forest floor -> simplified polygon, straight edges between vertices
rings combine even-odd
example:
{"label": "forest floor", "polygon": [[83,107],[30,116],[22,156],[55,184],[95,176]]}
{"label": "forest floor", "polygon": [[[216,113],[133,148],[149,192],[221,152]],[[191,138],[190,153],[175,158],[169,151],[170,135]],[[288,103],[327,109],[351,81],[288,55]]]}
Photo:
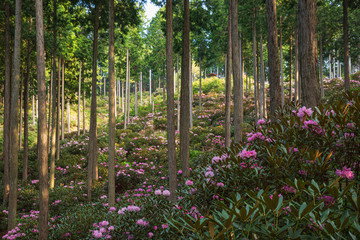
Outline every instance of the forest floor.
{"label": "forest floor", "polygon": [[[238,224],[235,219],[242,219],[228,203],[232,201],[240,201],[236,194],[257,189],[257,193],[272,191],[274,196],[281,191],[284,198],[296,200],[292,195],[297,187],[287,181],[294,178],[305,181],[315,179],[319,185],[319,196],[326,193],[320,185],[334,178],[335,169],[343,167],[340,162],[347,161],[346,166],[351,167],[348,158],[353,157],[358,158],[356,150],[352,150],[343,156],[339,155],[341,143],[332,144],[326,134],[341,122],[326,115],[331,109],[343,117],[342,125],[353,124],[346,130],[335,130],[348,149],[358,145],[360,121],[355,110],[349,115],[344,114],[343,110],[347,103],[345,96],[341,95],[342,81],[337,79],[326,82],[324,105],[317,111],[287,104],[280,114],[283,118],[279,123],[271,123],[266,120],[255,122],[253,96],[246,93],[244,100],[244,143],[225,150],[224,127],[225,98],[223,94],[210,91],[202,97],[202,111],[198,110],[198,95],[194,95],[193,108],[193,127],[190,132],[190,154],[191,178],[182,179],[180,170],[178,174],[179,187],[177,203],[172,204],[167,201],[168,189],[166,129],[166,107],[160,94],[155,97],[154,113],[144,96],[144,106],[139,106],[138,116],[132,118],[125,130],[122,118],[116,118],[116,208],[107,207],[108,150],[107,103],[106,97],[99,97],[98,116],[98,166],[99,178],[93,189],[92,202],[88,204],[86,192],[88,141],[88,134],[77,136],[76,115],[72,113],[70,133],[65,134],[65,138],[61,143],[60,160],[56,161],[55,187],[50,193],[50,213],[49,215],[50,239],[90,239],[97,238],[128,239],[189,239],[197,236],[201,239],[212,238],[216,235],[229,236],[233,234],[244,237],[242,233],[230,231],[226,221],[232,213],[236,215],[228,224]],[[5,239],[37,239],[37,227],[39,186],[36,150],[36,130],[31,126],[30,131],[29,177],[26,182],[19,181],[18,202],[18,227],[12,232],[5,235],[7,212],[5,208],[0,210],[0,229]],[[315,160],[319,158],[316,154],[316,150],[321,150],[322,157],[331,155],[329,150],[337,148],[338,152],[331,166],[324,163],[316,168],[292,162],[296,158]],[[318,234],[305,226],[311,222],[308,216],[301,225],[307,237]],[[281,194],[275,198],[281,208],[290,209],[292,205],[288,202],[280,204]],[[263,231],[262,235],[255,229],[250,232],[254,236],[268,236]],[[360,82],[354,81],[352,87],[359,90]],[[181,170],[181,161],[177,150],[178,169]],[[302,126],[294,130],[292,126],[287,125],[287,121],[292,124]],[[305,201],[306,197],[299,197],[299,205],[302,209],[301,201]],[[241,171],[231,169],[237,165],[242,166]],[[280,165],[279,158],[287,162],[286,166]],[[176,142],[179,146],[179,134],[177,130]],[[290,170],[287,174],[281,173],[281,169]],[[356,227],[346,226],[354,232]],[[212,225],[208,222],[217,216]],[[292,229],[286,229],[287,234],[291,234]],[[278,236],[284,233],[276,229]],[[20,160],[19,174],[23,165]],[[267,227],[269,233],[276,231]],[[348,142],[349,138],[354,139],[354,143]],[[257,227],[264,222],[260,219]],[[333,126],[328,124],[334,120]],[[23,156],[20,151],[19,160]],[[356,182],[360,181],[356,174]],[[221,210],[227,212],[227,217]],[[221,229],[227,229],[223,234]],[[354,106],[358,103],[354,99]]]}

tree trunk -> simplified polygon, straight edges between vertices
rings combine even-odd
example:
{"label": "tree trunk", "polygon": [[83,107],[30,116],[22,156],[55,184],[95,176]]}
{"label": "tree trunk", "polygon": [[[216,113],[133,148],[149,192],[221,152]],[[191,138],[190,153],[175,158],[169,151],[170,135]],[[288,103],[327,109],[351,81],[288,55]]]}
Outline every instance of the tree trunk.
{"label": "tree trunk", "polygon": [[60,92],[61,82],[60,84],[61,78],[61,73],[62,59],[60,56],[58,59],[58,70],[57,89],[57,111],[56,120],[57,118],[56,125],[56,160],[59,160],[60,158],[60,119]]}
{"label": "tree trunk", "polygon": [[34,127],[36,123],[35,116],[35,95],[32,95],[32,113],[33,121],[33,125]]}
{"label": "tree trunk", "polygon": [[66,59],[62,58],[62,93],[61,110],[61,140],[64,140],[65,126],[64,116],[65,104],[64,88],[65,88],[64,84],[65,78],[65,60]]}
{"label": "tree trunk", "polygon": [[240,62],[239,49],[238,14],[238,1],[234,0],[231,0],[231,6],[229,9],[231,13],[231,38],[232,62],[233,80],[234,102],[234,142],[240,142],[242,138],[242,123],[243,121],[241,112],[242,110],[241,106],[243,105],[242,90],[242,84],[240,80]]}
{"label": "tree trunk", "polygon": [[[23,171],[22,173],[23,181],[26,181],[28,176],[27,171],[28,173],[28,140],[29,136],[28,131],[29,119],[28,121],[29,103],[29,95],[30,75],[31,61],[30,57],[31,51],[31,42],[30,38],[28,38],[27,43],[27,64],[26,75],[24,85],[24,136],[23,157]],[[32,17],[30,17],[29,22],[29,32],[33,31],[32,30]]]}
{"label": "tree trunk", "polygon": [[193,103],[193,96],[192,85],[193,81],[192,74],[192,64],[191,51],[190,49],[189,58],[189,99],[190,97],[189,102],[190,102],[189,107],[190,124],[189,128],[191,129],[193,126],[193,115],[192,111]]}
{"label": "tree trunk", "polygon": [[128,128],[127,127],[128,119],[128,113],[127,115],[128,111],[128,71],[129,65],[128,67],[129,61],[129,51],[127,48],[126,63],[126,77],[125,88],[126,86],[125,93],[125,110],[124,115],[125,113],[124,118],[124,129]]}
{"label": "tree trunk", "polygon": [[165,75],[163,75],[163,103],[165,104],[166,97],[165,82]]}
{"label": "tree trunk", "polygon": [[320,66],[320,82],[321,94],[321,98],[324,97],[324,92],[323,75],[323,58],[322,53],[323,55],[322,44],[322,38],[320,34],[320,38],[319,42],[320,46],[319,48]]}
{"label": "tree trunk", "polygon": [[43,22],[43,5],[42,0],[35,0],[36,10],[36,27],[37,71],[37,85],[38,89],[39,103],[38,134],[38,151],[39,177],[39,190],[40,194],[39,199],[39,210],[39,239],[44,240],[48,239],[48,221],[49,203],[48,180],[48,143],[47,132],[46,109],[46,93],[45,70],[45,62]]}
{"label": "tree trunk", "polygon": [[201,63],[201,56],[199,59],[200,70],[199,68],[199,110],[201,113],[201,108],[202,92],[201,86],[202,80],[202,78],[201,69],[202,71],[201,66],[202,68]]}
{"label": "tree trunk", "polygon": [[259,117],[263,118],[266,116],[265,111],[266,111],[265,106],[265,75],[264,68],[263,49],[263,38],[261,28],[260,29],[260,95],[259,93],[260,99],[260,108],[261,116]]}
{"label": "tree trunk", "polygon": [[142,76],[142,72],[140,72],[140,104],[142,107],[143,103],[143,95],[142,97],[143,91],[143,87]]}
{"label": "tree trunk", "polygon": [[229,1],[228,16],[227,32],[228,34],[227,45],[227,49],[225,73],[225,147],[230,147],[231,141],[231,73],[232,73],[231,69],[232,61],[231,62],[232,56],[232,38],[231,36],[232,32],[231,30],[232,24],[231,18],[232,20],[232,15],[231,11],[232,7],[232,1]]}
{"label": "tree trunk", "polygon": [[137,93],[138,95],[138,90],[137,88],[138,82],[134,82],[134,90],[135,96],[133,97],[135,97],[134,101],[135,99],[134,109],[135,107],[134,111],[135,109],[135,116],[138,116],[138,97]]}
{"label": "tree trunk", "polygon": [[290,53],[288,54],[290,54],[289,69],[290,69],[289,74],[289,103],[291,103],[292,99],[292,60],[293,56],[292,47],[292,36],[290,36],[290,44],[289,46],[290,50],[289,48]]}
{"label": "tree trunk", "polygon": [[128,83],[127,92],[127,120],[129,124],[130,121],[130,92],[131,94],[130,85],[130,60],[129,49],[127,49],[128,51],[128,78],[127,85]]}
{"label": "tree trunk", "polygon": [[348,30],[348,0],[343,0],[343,35],[344,43],[343,41],[344,55],[344,68],[345,86],[345,90],[348,91],[350,90],[350,85],[349,66],[349,49]]}
{"label": "tree trunk", "polygon": [[300,101],[299,94],[299,55],[298,32],[298,28],[296,28],[295,31],[295,59],[294,66],[295,64],[294,82],[294,98],[296,104],[298,100],[299,101]]}
{"label": "tree trunk", "polygon": [[152,100],[152,96],[151,98],[152,94],[152,89],[151,74],[151,68],[149,71],[149,103],[151,104]]}
{"label": "tree trunk", "polygon": [[70,133],[70,118],[71,120],[70,113],[71,115],[70,106],[70,101],[68,98],[67,103],[67,114],[68,122],[67,120],[68,126],[68,133]]}
{"label": "tree trunk", "polygon": [[85,96],[86,98],[85,88],[83,91],[83,134],[87,133],[86,132],[86,128],[85,117],[85,109],[86,105],[85,100],[86,102]]}
{"label": "tree trunk", "polygon": [[276,0],[266,0],[267,29],[268,47],[269,76],[270,90],[270,110],[271,118],[274,118],[276,108],[281,105],[281,100],[278,93],[281,92],[280,85],[279,59],[278,43],[277,32]]}
{"label": "tree trunk", "polygon": [[20,97],[19,101],[20,105],[19,110],[20,110],[19,119],[19,136],[18,134],[19,140],[19,150],[21,150],[22,140],[22,129],[23,115],[22,117],[23,99],[23,70],[21,70],[21,74],[20,87]]}
{"label": "tree trunk", "polygon": [[282,40],[282,29],[281,25],[282,23],[281,18],[280,16],[280,21],[279,38],[280,56],[280,67],[281,89],[281,106],[284,106],[285,102],[284,91],[284,78],[283,61],[283,57]]}
{"label": "tree trunk", "polygon": [[299,55],[300,63],[301,98],[303,104],[308,107],[313,107],[319,104],[320,100],[319,78],[318,63],[317,34],[316,6],[316,0],[299,0],[299,47],[300,57]]}
{"label": "tree trunk", "polygon": [[253,68],[254,86],[254,96],[255,114],[255,120],[257,123],[258,117],[258,93],[257,88],[258,82],[257,65],[258,67],[257,58],[257,49],[256,45],[257,41],[256,32],[256,10],[254,7],[253,14],[252,22],[253,40]]}
{"label": "tree trunk", "polygon": [[[51,113],[52,117],[51,122],[51,129],[50,160],[50,170],[49,185],[50,189],[54,189],[55,177],[55,168],[56,146],[56,122],[58,122],[58,119],[56,117],[56,102],[58,98],[57,93],[57,77],[56,79],[57,73],[56,71],[57,45],[57,2],[56,0],[53,2],[54,6],[54,11],[53,9],[54,18],[53,43],[53,54],[52,77],[52,90],[51,88],[52,94],[52,101],[51,105],[52,105]],[[58,64],[60,65],[60,61]]]}
{"label": "tree trunk", "polygon": [[108,159],[109,167],[109,173],[108,177],[109,185],[108,189],[109,203],[109,207],[114,207],[115,203],[115,104],[116,100],[115,93],[115,59],[114,36],[115,27],[114,20],[114,0],[109,0],[109,161]]}
{"label": "tree trunk", "polygon": [[125,109],[125,100],[124,93],[125,95],[124,89],[125,91],[124,85],[124,81],[121,81],[121,85],[122,99],[122,112],[124,115]]}
{"label": "tree trunk", "polygon": [[91,192],[92,182],[97,180],[97,154],[98,150],[97,145],[97,95],[96,97],[97,91],[97,69],[98,47],[98,31],[99,25],[100,5],[99,7],[100,2],[96,2],[94,16],[94,30],[93,51],[93,55],[92,78],[92,86],[91,107],[90,126],[89,149],[88,173],[87,186],[87,198],[90,202],[92,198]]}
{"label": "tree trunk", "polygon": [[190,38],[189,34],[190,30],[190,19],[189,0],[184,0],[184,19],[183,42],[182,62],[181,71],[181,98],[180,121],[180,158],[182,161],[182,170],[183,178],[187,178],[190,174],[189,167],[189,150],[190,138],[189,133],[190,121],[190,117],[189,86],[189,80],[190,72],[189,74],[190,56]]}
{"label": "tree trunk", "polygon": [[11,123],[10,119],[11,103],[11,59],[10,36],[10,4],[6,0],[5,5],[5,71],[4,102],[8,104],[4,104],[4,119],[3,140],[4,138],[3,145],[3,150],[4,172],[4,187],[3,204],[5,208],[9,197],[10,181],[10,145],[11,147],[10,140],[10,127]]}
{"label": "tree trunk", "polygon": [[169,177],[170,200],[173,201],[176,199],[177,179],[177,169],[176,156],[175,133],[175,122],[174,99],[174,80],[173,72],[174,74],[173,63],[173,21],[172,0],[167,0],[166,3],[166,68],[167,90],[167,129],[168,151]]}
{"label": "tree trunk", "polygon": [[20,60],[21,48],[21,0],[16,0],[15,17],[15,33],[13,59],[13,68],[11,98],[11,104],[10,117],[11,121],[10,130],[10,153],[9,170],[10,188],[9,195],[8,218],[8,230],[15,228],[16,218],[17,205],[18,175],[18,146],[19,148],[18,140],[19,142],[18,134],[19,106],[18,102],[19,96],[20,72],[20,68],[21,64]]}
{"label": "tree trunk", "polygon": [[78,136],[80,136],[80,120],[81,108],[80,110],[81,102],[81,71],[82,63],[80,60],[79,65],[79,80],[78,97],[78,119],[77,124]]}
{"label": "tree trunk", "polygon": [[179,78],[179,62],[178,53],[177,55],[177,130],[179,133],[180,129],[180,98],[179,91],[180,87]]}
{"label": "tree trunk", "polygon": [[332,62],[331,58],[331,54],[329,52],[329,79],[332,79],[332,71],[331,60]]}

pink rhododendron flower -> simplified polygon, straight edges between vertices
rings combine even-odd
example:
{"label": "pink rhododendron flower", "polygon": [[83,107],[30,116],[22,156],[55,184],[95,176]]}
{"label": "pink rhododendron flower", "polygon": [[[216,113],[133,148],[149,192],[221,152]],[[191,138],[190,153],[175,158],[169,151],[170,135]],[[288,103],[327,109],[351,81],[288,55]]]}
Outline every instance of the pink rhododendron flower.
{"label": "pink rhododendron flower", "polygon": [[164,196],[170,196],[170,191],[168,190],[164,190],[163,193]]}
{"label": "pink rhododendron flower", "polygon": [[351,170],[351,168],[346,168],[348,167],[344,166],[343,170],[336,169],[336,173],[335,174],[340,177],[350,179],[348,180],[352,180],[354,178],[354,174]]}
{"label": "pink rhododendron flower", "polygon": [[184,183],[188,186],[189,186],[193,185],[193,181],[189,180],[188,180]]}

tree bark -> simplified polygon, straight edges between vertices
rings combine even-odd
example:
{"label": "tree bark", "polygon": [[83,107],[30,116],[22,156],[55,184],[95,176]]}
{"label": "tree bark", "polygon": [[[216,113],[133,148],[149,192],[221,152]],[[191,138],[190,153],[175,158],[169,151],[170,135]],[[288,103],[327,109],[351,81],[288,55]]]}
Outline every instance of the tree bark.
{"label": "tree bark", "polygon": [[193,115],[192,111],[193,103],[193,90],[192,86],[193,82],[192,71],[192,66],[191,49],[190,51],[189,56],[190,61],[189,62],[189,104],[190,102],[189,107],[190,124],[189,128],[191,129],[193,126]]}
{"label": "tree bark", "polygon": [[322,38],[320,34],[319,45],[320,45],[319,48],[320,68],[320,82],[321,94],[321,98],[324,97],[324,92],[323,75],[323,58],[322,53],[323,55],[322,44]]}
{"label": "tree bark", "polygon": [[128,119],[128,80],[129,82],[128,75],[128,71],[129,65],[128,67],[129,61],[129,51],[127,48],[126,63],[126,77],[125,88],[126,86],[125,93],[125,110],[124,114],[125,112],[124,121],[124,129],[128,128],[127,127]]}
{"label": "tree bark", "polygon": [[[57,102],[59,96],[57,96],[57,84],[58,82],[56,77],[57,75],[56,69],[57,47],[57,2],[56,0],[52,3],[54,4],[54,8],[53,12],[54,16],[53,45],[53,55],[52,76],[53,81],[51,92],[52,90],[52,107],[51,112],[52,110],[51,129],[51,133],[50,156],[50,170],[49,185],[50,189],[54,189],[55,177],[55,168],[56,146],[56,122],[58,122],[58,120],[56,114],[56,100]],[[58,64],[60,65],[60,61]]]}
{"label": "tree bark", "polygon": [[279,38],[280,56],[280,67],[281,89],[281,106],[284,106],[285,102],[284,91],[284,78],[283,61],[283,57],[282,34],[282,29],[281,25],[282,23],[281,18],[280,16],[280,21]]}
{"label": "tree bark", "polygon": [[177,131],[180,131],[180,103],[179,86],[180,86],[179,79],[179,62],[178,53],[177,56]]}
{"label": "tree bark", "polygon": [[65,128],[64,111],[65,113],[65,94],[64,96],[65,88],[65,60],[66,59],[62,58],[62,93],[61,110],[61,140],[64,140]]}
{"label": "tree bark", "polygon": [[85,88],[83,91],[83,134],[87,133],[86,132],[86,129],[85,116],[86,100],[85,97],[86,97]]}
{"label": "tree bark", "polygon": [[256,123],[258,119],[258,93],[257,89],[258,83],[258,74],[257,70],[258,66],[257,59],[257,50],[256,43],[257,45],[256,28],[256,8],[254,8],[253,13],[252,23],[252,27],[253,35],[252,33],[253,39],[253,66],[254,88],[254,96],[255,114],[255,119]]}
{"label": "tree bark", "polygon": [[20,96],[19,100],[20,106],[19,126],[19,136],[18,134],[19,140],[19,150],[21,150],[22,140],[22,129],[23,115],[22,111],[23,105],[23,78],[24,78],[23,74],[23,70],[21,68],[21,72],[20,89]]}
{"label": "tree bark", "polygon": [[8,218],[8,230],[15,228],[16,219],[17,203],[18,163],[18,150],[19,146],[18,142],[19,140],[18,136],[19,104],[18,102],[19,98],[20,70],[21,62],[20,63],[21,45],[21,10],[22,0],[16,0],[15,15],[15,31],[13,59],[13,70],[12,81],[10,119],[11,119],[10,132],[10,146],[9,174],[10,185],[9,195]]}
{"label": "tree bark", "polygon": [[331,60],[331,55],[329,52],[329,79],[332,79],[332,68],[331,64],[332,58]]}
{"label": "tree bark", "polygon": [[174,96],[174,80],[173,72],[174,74],[173,63],[173,21],[172,0],[167,0],[166,3],[166,68],[167,90],[167,129],[168,151],[169,177],[169,185],[170,195],[169,199],[173,202],[176,198],[177,180],[177,169],[176,156],[175,133],[175,119]]}
{"label": "tree bark", "polygon": [[70,111],[70,101],[68,98],[67,103],[67,116],[68,120],[67,118],[68,127],[68,131],[66,132],[70,133],[70,118],[71,120],[70,116],[71,112]]}
{"label": "tree bark", "polygon": [[[28,115],[29,109],[29,93],[30,75],[31,61],[30,57],[31,51],[31,42],[30,38],[28,38],[27,43],[27,64],[26,75],[24,85],[24,136],[23,157],[23,171],[22,173],[23,181],[26,181],[28,176],[27,171],[28,173],[28,138],[29,136],[28,131],[29,119],[28,121],[29,113]],[[29,22],[29,32],[33,31],[32,30],[32,17],[30,17]]]}
{"label": "tree bark", "polygon": [[139,88],[140,92],[140,104],[142,107],[143,103],[143,95],[142,97],[143,91],[143,85],[142,76],[142,72],[140,72],[140,90]]}
{"label": "tree bark", "polygon": [[151,68],[149,71],[149,101],[150,105],[152,101],[152,89],[151,74]]}
{"label": "tree bark", "polygon": [[294,66],[295,64],[294,82],[294,98],[296,104],[298,100],[299,101],[300,101],[299,92],[299,48],[298,39],[298,28],[296,28],[295,31],[295,59]]}
{"label": "tree bark", "polygon": [[242,112],[243,99],[242,84],[240,80],[240,64],[239,47],[238,16],[238,0],[231,0],[231,38],[232,62],[233,80],[234,102],[234,142],[240,142],[242,138],[242,124],[243,120],[241,110]]}
{"label": "tree bark", "polygon": [[265,101],[266,101],[265,94],[265,76],[264,67],[263,48],[263,38],[261,28],[260,29],[260,108],[261,116],[259,117],[263,118],[266,116]]}
{"label": "tree bark", "polygon": [[299,47],[300,57],[299,55],[300,63],[301,98],[303,104],[308,107],[313,107],[319,104],[320,100],[319,78],[318,63],[317,34],[316,6],[316,0],[299,0]]}
{"label": "tree bark", "polygon": [[349,49],[348,30],[348,0],[343,0],[343,35],[344,43],[343,41],[344,55],[344,68],[345,86],[345,90],[348,91],[350,90],[350,85],[349,66]]}
{"label": "tree bark", "polygon": [[278,93],[281,91],[280,86],[279,58],[277,31],[276,12],[276,0],[266,0],[267,29],[268,47],[269,74],[270,92],[270,110],[271,118],[273,119],[275,115],[275,111],[277,107],[281,105],[281,100]]}
{"label": "tree bark", "polygon": [[11,101],[11,59],[10,36],[10,4],[6,0],[5,5],[5,64],[5,69],[4,98],[4,102],[9,104],[4,104],[4,120],[3,139],[4,137],[3,146],[3,150],[4,172],[4,187],[3,204],[6,208],[6,203],[9,197],[10,181],[10,165],[9,167],[10,161],[10,127],[11,123],[10,119]]}
{"label": "tree bark", "polygon": [[92,198],[91,192],[92,186],[92,182],[97,180],[97,155],[98,151],[97,146],[97,95],[96,97],[97,91],[97,69],[98,47],[98,34],[99,24],[100,6],[100,2],[96,1],[95,5],[94,14],[94,30],[93,51],[93,55],[92,78],[92,87],[91,106],[90,127],[89,150],[88,172],[87,187],[87,198],[90,202]]}
{"label": "tree bark", "polygon": [[61,73],[62,59],[60,56],[58,59],[58,70],[57,89],[57,107],[56,120],[57,118],[56,125],[56,160],[59,160],[60,158],[60,94],[61,82],[60,84],[61,78]]}
{"label": "tree bark", "polygon": [[82,63],[80,60],[79,65],[79,80],[78,97],[78,117],[77,115],[78,119],[77,124],[78,136],[80,136],[80,120],[81,108],[80,110],[81,102],[81,71]]}
{"label": "tree bark", "polygon": [[109,86],[109,145],[109,173],[108,177],[109,185],[108,189],[109,201],[109,207],[114,207],[115,203],[115,103],[116,99],[115,94],[115,59],[114,36],[115,27],[114,18],[114,0],[109,0]]}
{"label": "tree bark", "polygon": [[46,109],[46,92],[45,69],[44,35],[43,28],[44,30],[43,21],[43,5],[42,0],[35,0],[36,10],[36,40],[37,56],[37,85],[38,89],[39,103],[38,134],[38,149],[39,179],[39,190],[40,194],[39,199],[40,203],[39,222],[39,239],[44,240],[48,239],[48,221],[49,203],[48,180],[48,143],[47,132]]}
{"label": "tree bark", "polygon": [[232,70],[231,72],[232,54],[232,38],[231,36],[232,32],[231,30],[232,24],[231,18],[232,20],[232,15],[231,11],[232,7],[232,1],[229,1],[228,15],[228,19],[227,30],[228,34],[226,62],[225,75],[225,147],[230,147],[231,141],[231,76]]}
{"label": "tree bark", "polygon": [[134,95],[135,99],[135,107],[134,105],[135,111],[135,116],[138,116],[138,90],[137,88],[138,82],[134,82],[134,91],[135,97]]}
{"label": "tree bark", "polygon": [[291,103],[292,99],[292,61],[293,57],[292,46],[292,36],[290,36],[290,44],[289,46],[290,50],[289,48],[290,53],[288,54],[290,54],[289,69],[290,69],[289,74],[289,103]]}
{"label": "tree bark", "polygon": [[200,70],[199,68],[199,110],[201,113],[201,108],[202,92],[201,86],[202,80],[202,76],[201,72],[202,74],[201,69],[202,71],[201,67],[202,69],[201,60],[201,56],[199,59]]}
{"label": "tree bark", "polygon": [[183,41],[182,63],[181,70],[181,98],[180,121],[180,158],[182,161],[182,175],[184,179],[190,175],[189,166],[189,152],[190,134],[189,136],[190,118],[189,86],[190,78],[189,80],[190,74],[189,68],[190,62],[190,15],[189,4],[189,0],[184,0],[184,18]]}

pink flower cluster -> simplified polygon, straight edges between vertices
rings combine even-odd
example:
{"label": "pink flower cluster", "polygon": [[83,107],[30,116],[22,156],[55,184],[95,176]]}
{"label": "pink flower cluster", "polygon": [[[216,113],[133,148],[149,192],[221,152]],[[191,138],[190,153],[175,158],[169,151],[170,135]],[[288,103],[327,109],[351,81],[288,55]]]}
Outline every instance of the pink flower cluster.
{"label": "pink flower cluster", "polygon": [[93,230],[92,232],[92,236],[93,234],[94,238],[102,238],[111,239],[111,237],[110,232],[114,230],[114,226],[109,226],[109,222],[107,221],[101,221],[103,222],[99,222],[99,224],[95,223],[94,222],[93,227],[100,228],[97,230]]}
{"label": "pink flower cluster", "polygon": [[312,115],[313,111],[311,108],[307,108],[304,106],[297,111],[298,112],[294,111],[292,112],[295,113],[298,117],[302,119],[302,117],[303,119],[306,115],[310,117]]}
{"label": "pink flower cluster", "polygon": [[343,170],[336,169],[336,173],[335,174],[340,177],[349,179],[350,180],[354,179],[354,174],[352,170],[351,172],[351,168],[347,168],[345,165],[343,168]]}
{"label": "pink flower cluster", "polygon": [[245,158],[255,158],[257,154],[255,150],[249,151],[248,151],[245,149],[244,149],[236,156],[239,156],[244,159]]}

